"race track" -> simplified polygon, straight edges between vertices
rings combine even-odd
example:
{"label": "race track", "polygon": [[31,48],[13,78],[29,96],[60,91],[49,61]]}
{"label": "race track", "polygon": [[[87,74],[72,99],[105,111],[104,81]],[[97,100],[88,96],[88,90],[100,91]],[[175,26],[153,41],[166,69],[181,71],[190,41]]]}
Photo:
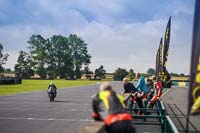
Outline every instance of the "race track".
{"label": "race track", "polygon": [[[91,109],[91,96],[97,92],[99,85],[93,85],[91,86],[79,87],[75,87],[63,89],[59,89],[58,94],[56,98],[54,103],[50,103],[46,92],[40,92],[26,93],[7,96],[0,96],[0,133],[71,133],[78,132],[83,126],[87,125],[88,121],[91,121],[92,119],[90,115],[92,110]],[[119,91],[121,90],[122,84],[117,82],[113,84],[115,88]]]}
{"label": "race track", "polygon": [[[90,115],[92,111],[91,106],[91,96],[97,92],[99,87],[99,84],[95,85],[80,87],[75,87],[57,90],[59,91],[54,103],[50,103],[46,91],[38,92],[26,93],[0,97],[0,133],[77,133],[82,128],[89,123],[92,119]],[[183,132],[185,127],[185,116],[187,108],[187,94],[188,88],[173,87],[171,91],[164,96],[162,100],[167,108],[167,114],[170,116],[180,132]],[[190,126],[190,131],[191,133],[200,131],[200,125],[199,127],[200,120],[200,116],[191,116],[191,122],[194,127]],[[159,132],[160,128],[153,126],[135,125],[135,126],[139,132],[146,132],[153,128],[155,132]],[[117,92],[121,92],[123,87],[121,82],[113,82],[112,84]]]}

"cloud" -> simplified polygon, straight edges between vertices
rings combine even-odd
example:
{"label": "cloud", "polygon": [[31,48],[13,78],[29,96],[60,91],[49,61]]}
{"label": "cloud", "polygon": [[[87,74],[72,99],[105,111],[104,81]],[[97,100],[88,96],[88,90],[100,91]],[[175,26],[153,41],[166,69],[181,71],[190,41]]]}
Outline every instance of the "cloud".
{"label": "cloud", "polygon": [[[113,72],[118,67],[123,67],[128,69],[132,68],[136,71],[141,71],[145,72],[150,67],[154,67],[155,61],[155,54],[157,50],[160,39],[164,34],[169,15],[172,15],[172,31],[168,65],[169,72],[183,72],[188,73],[189,65],[190,50],[192,27],[192,4],[195,2],[188,1],[184,2],[180,1],[163,2],[154,1],[148,2],[139,0],[137,1],[105,0],[98,0],[87,2],[83,0],[76,1],[68,0],[51,1],[47,0],[24,0],[19,2],[15,7],[12,2],[4,2],[0,7],[4,4],[14,11],[16,10],[19,12],[9,12],[3,8],[0,11],[0,16],[5,16],[0,18],[4,24],[0,24],[0,40],[4,45],[4,50],[8,52],[12,55],[18,56],[18,50],[26,50],[27,45],[27,41],[32,34],[40,34],[46,38],[56,34],[60,34],[67,36],[71,33],[75,33],[82,37],[88,44],[89,53],[92,55],[92,63],[89,67],[93,70],[103,64],[106,68],[108,72]],[[7,67],[12,67],[16,60],[9,58]],[[180,66],[180,64],[185,64]]]}
{"label": "cloud", "polygon": [[8,59],[8,60],[5,65],[2,66],[6,68],[12,68],[10,69],[14,70],[14,67],[17,62],[18,57],[19,53],[18,51],[5,51],[3,52],[9,54]]}
{"label": "cloud", "polygon": [[[108,72],[112,72],[118,67],[123,67],[128,69],[132,68],[136,71],[146,72],[149,67],[155,68],[155,54],[157,50],[161,36],[164,36],[165,28],[167,21],[167,19],[164,20],[154,20],[148,21],[144,23],[135,23],[119,25],[118,27],[110,27],[106,25],[95,22],[90,23],[83,31],[79,32],[79,35],[83,37],[89,45],[89,50],[93,57],[91,66],[92,70],[93,70],[103,64]],[[168,63],[167,63],[170,72],[176,72],[180,73],[183,72],[188,73],[189,64],[190,51],[188,49],[190,42],[190,38],[188,37],[183,40],[181,36],[187,36],[191,35],[191,31],[184,34],[182,33],[185,25],[175,21],[172,31],[171,42],[170,46]],[[185,65],[180,66],[180,62]],[[180,59],[185,59],[184,62]]]}

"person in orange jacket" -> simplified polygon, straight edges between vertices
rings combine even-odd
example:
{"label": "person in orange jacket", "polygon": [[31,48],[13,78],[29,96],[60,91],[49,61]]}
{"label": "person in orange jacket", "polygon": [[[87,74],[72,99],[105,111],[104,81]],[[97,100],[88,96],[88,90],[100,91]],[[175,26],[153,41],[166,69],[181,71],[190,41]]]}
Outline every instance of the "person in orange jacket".
{"label": "person in orange jacket", "polygon": [[123,97],[115,92],[112,87],[108,82],[106,82],[100,85],[100,90],[93,98],[92,103],[92,107],[93,111],[92,116],[94,119],[95,120],[100,121],[104,121],[105,126],[108,133],[134,133],[136,132],[132,125],[132,118],[130,114],[126,111]]}

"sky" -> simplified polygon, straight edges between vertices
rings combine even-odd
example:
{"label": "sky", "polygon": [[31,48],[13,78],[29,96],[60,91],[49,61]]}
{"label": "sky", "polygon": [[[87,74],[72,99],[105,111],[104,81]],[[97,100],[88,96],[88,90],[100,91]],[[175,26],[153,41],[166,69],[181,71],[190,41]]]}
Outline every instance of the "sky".
{"label": "sky", "polygon": [[191,46],[192,38],[194,4],[194,0],[111,0],[0,0],[0,41],[4,47],[4,53],[8,53],[9,55],[7,63],[4,67],[13,69],[19,54],[18,54],[20,50],[28,51],[28,46],[27,42],[32,34],[41,34],[43,37],[48,38],[54,35],[59,34],[66,36],[70,34],[76,34],[82,38],[88,45],[89,54],[92,56],[91,60],[90,69],[93,71],[101,65],[104,65],[106,72],[113,72],[119,67],[127,69],[127,70],[132,69],[136,72],[146,72],[148,68],[155,68],[156,53],[159,45],[160,40],[164,35],[169,16],[172,16],[171,31],[171,38],[167,68],[169,72],[182,73],[188,74],[190,69]]}

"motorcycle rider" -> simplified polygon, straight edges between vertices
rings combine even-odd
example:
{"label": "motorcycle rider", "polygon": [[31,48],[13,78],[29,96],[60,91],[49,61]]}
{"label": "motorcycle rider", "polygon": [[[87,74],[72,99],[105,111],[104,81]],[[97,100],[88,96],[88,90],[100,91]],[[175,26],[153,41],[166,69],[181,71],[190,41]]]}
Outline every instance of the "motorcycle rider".
{"label": "motorcycle rider", "polygon": [[112,87],[108,82],[106,82],[100,85],[100,91],[93,97],[92,104],[93,111],[92,116],[94,119],[95,120],[100,121],[104,121],[105,126],[108,133],[135,133],[135,130],[132,125],[132,118],[130,114],[126,112],[123,96],[120,95],[115,92]]}
{"label": "motorcycle rider", "polygon": [[53,82],[50,82],[48,86],[48,93],[53,92],[55,94],[55,98],[57,93],[57,88]]}

